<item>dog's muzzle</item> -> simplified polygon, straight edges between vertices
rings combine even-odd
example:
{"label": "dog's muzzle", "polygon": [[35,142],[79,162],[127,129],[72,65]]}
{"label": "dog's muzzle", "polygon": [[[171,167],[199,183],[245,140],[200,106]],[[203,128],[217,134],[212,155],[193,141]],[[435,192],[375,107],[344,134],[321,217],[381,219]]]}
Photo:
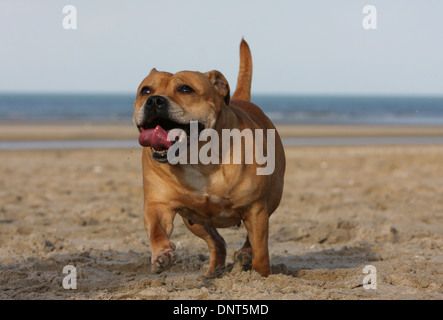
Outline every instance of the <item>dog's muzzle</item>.
{"label": "dog's muzzle", "polygon": [[[165,97],[158,95],[154,95],[147,99],[139,117],[139,121],[136,123],[140,132],[139,142],[142,146],[151,148],[152,156],[154,160],[163,163],[167,162],[167,152],[170,146],[177,141],[168,141],[168,134],[171,130],[180,129],[186,134],[185,136],[189,143],[190,124],[172,120],[169,114],[171,105]],[[198,122],[198,129],[199,133],[206,127],[202,124]]]}

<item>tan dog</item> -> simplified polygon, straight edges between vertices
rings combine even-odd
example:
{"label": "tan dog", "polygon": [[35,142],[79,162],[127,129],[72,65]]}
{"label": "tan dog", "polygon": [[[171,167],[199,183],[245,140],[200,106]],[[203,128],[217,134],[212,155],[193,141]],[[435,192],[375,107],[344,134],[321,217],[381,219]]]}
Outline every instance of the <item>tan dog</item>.
{"label": "tan dog", "polygon": [[[266,141],[266,134],[264,143],[275,143],[275,169],[271,175],[257,175],[256,169],[261,166],[255,161],[251,164],[169,164],[166,155],[169,147],[151,142],[152,146],[143,148],[144,220],[152,252],[152,271],[158,273],[170,267],[174,260],[175,245],[169,241],[173,228],[173,219],[177,213],[182,216],[184,223],[191,232],[206,241],[210,252],[209,276],[217,266],[225,265],[226,253],[225,241],[215,229],[235,226],[243,222],[247,231],[247,238],[242,248],[236,252],[234,258],[245,267],[249,266],[263,276],[267,276],[271,273],[268,250],[268,228],[269,218],[279,205],[282,195],[285,166],[284,150],[278,134],[275,130],[275,141]],[[207,128],[215,129],[221,136],[223,129],[275,129],[272,123],[257,106],[249,102],[252,74],[252,57],[247,44],[243,39],[240,46],[240,67],[236,91],[230,100],[230,87],[224,76],[216,70],[205,73],[185,71],[174,74],[153,70],[140,84],[134,104],[134,122],[142,134],[158,125],[167,132],[178,127],[189,134],[190,121],[198,121],[199,132]],[[242,147],[246,146],[242,138]]]}

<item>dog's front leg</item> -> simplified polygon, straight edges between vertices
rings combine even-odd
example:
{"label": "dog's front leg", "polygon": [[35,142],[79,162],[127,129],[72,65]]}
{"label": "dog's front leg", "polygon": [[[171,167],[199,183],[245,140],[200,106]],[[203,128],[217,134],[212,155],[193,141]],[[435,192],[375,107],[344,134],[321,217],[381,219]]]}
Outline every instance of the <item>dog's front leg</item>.
{"label": "dog's front leg", "polygon": [[176,246],[169,240],[173,230],[173,222],[176,212],[169,205],[160,203],[148,203],[145,204],[144,217],[144,222],[147,233],[150,240],[150,245],[152,253],[151,262],[151,271],[155,273],[159,273],[165,270],[171,266],[175,257],[174,251]]}
{"label": "dog's front leg", "polygon": [[258,272],[261,276],[266,277],[271,274],[268,247],[268,224],[269,220],[267,207],[265,203],[254,203],[251,207],[244,215],[242,219],[246,228],[248,233],[248,237],[252,250],[253,257],[252,260],[252,269]]}

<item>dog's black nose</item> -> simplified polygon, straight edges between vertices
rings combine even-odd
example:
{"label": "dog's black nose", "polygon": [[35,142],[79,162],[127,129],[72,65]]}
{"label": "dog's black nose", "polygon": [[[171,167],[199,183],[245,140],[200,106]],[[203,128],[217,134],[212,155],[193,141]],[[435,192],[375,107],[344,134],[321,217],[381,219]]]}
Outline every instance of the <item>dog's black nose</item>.
{"label": "dog's black nose", "polygon": [[163,97],[158,95],[154,95],[154,96],[149,97],[146,102],[146,104],[149,110],[158,110],[167,105],[167,99]]}

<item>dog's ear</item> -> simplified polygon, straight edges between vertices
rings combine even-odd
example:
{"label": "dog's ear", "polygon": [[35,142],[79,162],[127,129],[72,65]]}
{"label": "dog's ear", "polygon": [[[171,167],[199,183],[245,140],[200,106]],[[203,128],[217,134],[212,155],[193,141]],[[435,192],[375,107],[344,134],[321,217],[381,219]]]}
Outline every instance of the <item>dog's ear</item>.
{"label": "dog's ear", "polygon": [[221,72],[217,71],[218,70],[215,70],[205,73],[208,77],[212,84],[223,98],[227,106],[228,104],[229,106],[230,98],[230,88],[228,82]]}
{"label": "dog's ear", "polygon": [[158,72],[156,68],[154,68],[150,71],[150,75]]}

